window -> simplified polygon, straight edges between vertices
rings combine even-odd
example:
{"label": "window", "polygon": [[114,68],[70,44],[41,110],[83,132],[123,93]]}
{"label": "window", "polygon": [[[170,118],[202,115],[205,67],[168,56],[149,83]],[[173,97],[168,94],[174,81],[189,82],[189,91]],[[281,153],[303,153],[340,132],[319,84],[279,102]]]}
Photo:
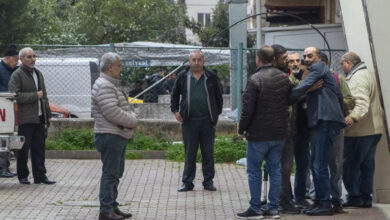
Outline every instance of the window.
{"label": "window", "polygon": [[202,26],[210,26],[211,22],[211,17],[210,13],[198,13],[198,23]]}

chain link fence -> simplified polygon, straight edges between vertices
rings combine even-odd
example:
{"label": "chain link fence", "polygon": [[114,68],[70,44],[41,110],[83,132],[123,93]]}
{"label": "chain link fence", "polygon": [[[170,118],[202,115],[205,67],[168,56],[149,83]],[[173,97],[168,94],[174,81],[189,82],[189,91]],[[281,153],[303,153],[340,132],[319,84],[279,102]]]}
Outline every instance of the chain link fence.
{"label": "chain link fence", "polygon": [[[121,44],[109,45],[87,46],[41,45],[18,45],[19,48],[26,47],[32,47],[37,55],[36,66],[44,75],[47,89],[48,96],[50,103],[58,105],[68,110],[73,114],[79,117],[90,117],[91,101],[90,93],[93,83],[99,75],[99,59],[105,53],[112,51],[117,52],[121,57],[122,68],[121,79],[124,91],[134,97],[145,89],[150,86],[151,79],[161,70],[167,74],[179,66],[184,65],[176,72],[179,72],[188,66],[188,58],[190,51],[201,49],[195,46],[181,45],[168,45],[151,43],[151,45],[141,44]],[[201,48],[205,58],[207,68],[217,71],[222,83],[225,101],[224,107],[228,109],[237,108],[230,104],[235,102],[238,94],[237,85],[237,69],[239,60],[236,58],[238,51],[227,48]],[[256,54],[256,49],[243,49],[246,62],[241,64],[244,69],[243,84],[244,89],[247,77],[255,72],[256,68],[255,58]],[[339,59],[346,52],[342,50],[335,50],[331,52],[332,54],[332,61],[331,68],[340,73],[342,73]],[[174,73],[159,84],[163,89],[160,94],[169,94],[169,91],[172,86],[175,79]],[[162,104],[168,105],[162,109],[169,111],[169,98],[166,97]],[[303,49],[289,49],[288,52],[298,52],[302,57]],[[141,99],[148,95],[146,92]],[[151,92],[155,92],[152,88]]]}

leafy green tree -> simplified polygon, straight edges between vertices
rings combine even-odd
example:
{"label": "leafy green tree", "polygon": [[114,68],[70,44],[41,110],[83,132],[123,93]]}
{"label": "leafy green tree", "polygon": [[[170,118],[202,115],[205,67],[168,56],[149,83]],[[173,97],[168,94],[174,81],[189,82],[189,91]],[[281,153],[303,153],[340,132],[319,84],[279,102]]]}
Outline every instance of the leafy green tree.
{"label": "leafy green tree", "polygon": [[141,40],[148,41],[175,42],[182,41],[185,36],[177,34],[177,27],[180,21],[185,19],[185,11],[180,7],[171,1],[165,0],[134,0],[130,1],[116,0],[79,0],[75,5],[76,12],[75,14],[79,24],[77,32],[85,34],[86,40],[81,43],[98,44],[114,42],[128,42]]}
{"label": "leafy green tree", "polygon": [[1,52],[6,48],[9,43],[20,43],[24,42],[27,33],[33,30],[33,27],[31,21],[25,17],[24,13],[26,9],[29,0],[1,0],[0,3],[0,48]]}

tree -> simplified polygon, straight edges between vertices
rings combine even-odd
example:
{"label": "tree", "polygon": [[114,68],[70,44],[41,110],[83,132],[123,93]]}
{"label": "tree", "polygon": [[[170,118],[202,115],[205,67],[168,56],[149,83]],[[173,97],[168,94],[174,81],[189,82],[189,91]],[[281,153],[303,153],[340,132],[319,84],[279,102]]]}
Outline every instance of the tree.
{"label": "tree", "polygon": [[140,40],[150,41],[173,42],[181,41],[184,37],[177,34],[177,27],[181,20],[184,20],[185,14],[180,7],[171,1],[165,0],[135,0],[131,1],[115,0],[105,1],[107,0],[80,0],[75,3],[77,23],[79,24],[77,31],[79,33],[84,33],[86,38],[83,43],[94,44],[98,44],[114,42],[128,42]]}
{"label": "tree", "polygon": [[32,22],[26,18],[23,12],[25,11],[29,0],[1,0],[0,3],[0,51],[3,51],[7,47],[9,43],[23,43],[26,37],[25,33],[27,33],[33,30]]}

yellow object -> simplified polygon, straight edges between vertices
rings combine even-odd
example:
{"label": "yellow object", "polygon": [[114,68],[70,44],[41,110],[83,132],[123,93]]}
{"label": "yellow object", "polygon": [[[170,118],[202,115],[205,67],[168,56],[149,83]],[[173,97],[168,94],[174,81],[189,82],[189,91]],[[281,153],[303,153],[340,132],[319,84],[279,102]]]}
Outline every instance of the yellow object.
{"label": "yellow object", "polygon": [[141,103],[142,105],[143,101],[142,99],[136,99],[132,97],[129,97],[128,100],[130,103],[135,104],[140,104]]}

